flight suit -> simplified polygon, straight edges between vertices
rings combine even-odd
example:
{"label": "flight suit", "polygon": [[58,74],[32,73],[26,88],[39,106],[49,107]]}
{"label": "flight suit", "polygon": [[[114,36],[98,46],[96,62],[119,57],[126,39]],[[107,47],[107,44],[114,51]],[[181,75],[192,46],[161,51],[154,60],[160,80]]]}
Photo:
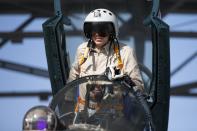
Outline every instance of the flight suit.
{"label": "flight suit", "polygon": [[[90,50],[87,60],[81,65],[79,65],[79,62],[80,58],[83,54],[86,48],[88,43],[87,42],[83,42],[78,48],[76,54],[75,60],[71,67],[71,68],[68,81],[69,82],[78,78],[78,77],[82,77],[90,75],[100,75],[104,74],[107,67],[111,65],[117,65],[117,59],[112,46],[108,43],[101,49],[99,49],[95,48]],[[134,50],[130,47],[124,44],[120,44],[120,53],[123,64],[122,73],[125,74],[129,75],[134,83],[136,84],[138,89],[143,90],[144,90],[144,85],[141,76],[139,68]],[[86,90],[85,86],[80,86],[79,91],[79,96],[84,100],[85,98]]]}

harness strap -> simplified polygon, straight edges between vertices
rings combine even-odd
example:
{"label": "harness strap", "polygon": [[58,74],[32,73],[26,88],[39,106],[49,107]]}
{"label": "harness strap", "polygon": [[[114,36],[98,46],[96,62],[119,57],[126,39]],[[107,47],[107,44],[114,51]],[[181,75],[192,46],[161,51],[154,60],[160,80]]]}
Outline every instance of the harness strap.
{"label": "harness strap", "polygon": [[75,108],[75,112],[79,112],[79,104],[85,105],[85,100],[81,99],[81,97],[79,95],[78,98],[77,103]]}
{"label": "harness strap", "polygon": [[123,63],[121,58],[120,51],[118,45],[115,45],[114,43],[114,51],[118,60],[117,68],[121,70],[123,67]]}
{"label": "harness strap", "polygon": [[80,66],[87,60],[89,52],[90,52],[90,50],[93,46],[93,44],[91,38],[88,42],[87,47],[85,49],[84,53],[80,56],[79,63]]}
{"label": "harness strap", "polygon": [[[123,63],[121,58],[119,46],[114,44],[113,48],[115,53],[118,60],[117,68],[121,70],[123,67]],[[79,63],[80,66],[87,60],[89,52],[90,52],[90,45],[91,41],[89,41],[87,47],[85,49],[84,53],[80,56]]]}

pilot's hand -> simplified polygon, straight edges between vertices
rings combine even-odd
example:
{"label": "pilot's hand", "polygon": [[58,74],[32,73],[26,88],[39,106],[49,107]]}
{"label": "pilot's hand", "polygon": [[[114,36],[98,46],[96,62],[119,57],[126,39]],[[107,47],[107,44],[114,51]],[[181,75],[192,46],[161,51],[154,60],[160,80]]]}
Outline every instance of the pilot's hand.
{"label": "pilot's hand", "polygon": [[107,67],[106,72],[106,74],[109,80],[113,80],[121,78],[124,76],[120,68],[119,70],[115,65],[109,65],[111,66]]}

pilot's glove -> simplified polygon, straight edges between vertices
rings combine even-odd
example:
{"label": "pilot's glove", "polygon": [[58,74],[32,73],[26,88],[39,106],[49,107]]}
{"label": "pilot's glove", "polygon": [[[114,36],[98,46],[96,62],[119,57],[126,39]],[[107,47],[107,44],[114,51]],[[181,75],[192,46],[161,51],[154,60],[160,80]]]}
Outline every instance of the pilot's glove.
{"label": "pilot's glove", "polygon": [[118,79],[123,77],[123,74],[121,70],[122,69],[118,69],[115,65],[110,65],[110,66],[106,68],[105,74],[108,78],[109,80],[113,80]]}

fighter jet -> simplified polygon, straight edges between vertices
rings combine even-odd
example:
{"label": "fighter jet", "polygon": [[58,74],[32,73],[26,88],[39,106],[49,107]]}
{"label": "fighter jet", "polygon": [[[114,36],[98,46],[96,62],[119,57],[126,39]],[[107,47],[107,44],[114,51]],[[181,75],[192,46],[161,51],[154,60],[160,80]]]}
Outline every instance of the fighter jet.
{"label": "fighter jet", "polygon": [[[32,108],[25,114],[23,122],[23,130],[40,130],[55,131],[59,130],[72,131],[117,131],[121,130],[128,131],[167,131],[168,125],[169,103],[170,73],[169,35],[169,26],[160,19],[159,15],[159,0],[153,0],[152,10],[149,16],[144,21],[144,25],[151,29],[152,35],[152,46],[153,48],[152,53],[153,59],[152,68],[152,72],[147,69],[144,65],[140,65],[141,72],[147,75],[149,83],[145,83],[146,95],[140,93],[133,90],[134,86],[128,79],[126,75],[118,79],[112,80],[106,75],[100,75],[86,76],[67,83],[66,80],[68,78],[69,66],[68,56],[66,52],[66,48],[64,24],[70,24],[70,20],[61,13],[61,4],[59,0],[54,0],[55,13],[56,15],[48,19],[43,25],[43,30],[48,67],[52,89],[53,98],[49,104],[49,106],[37,106]],[[80,101],[77,96],[77,89],[85,83],[87,87],[86,99],[84,105],[84,110],[80,110],[78,107]],[[98,87],[102,89],[102,94],[97,101],[98,105],[91,104],[95,101],[91,99],[91,91]],[[130,109],[125,106],[129,104]]]}

